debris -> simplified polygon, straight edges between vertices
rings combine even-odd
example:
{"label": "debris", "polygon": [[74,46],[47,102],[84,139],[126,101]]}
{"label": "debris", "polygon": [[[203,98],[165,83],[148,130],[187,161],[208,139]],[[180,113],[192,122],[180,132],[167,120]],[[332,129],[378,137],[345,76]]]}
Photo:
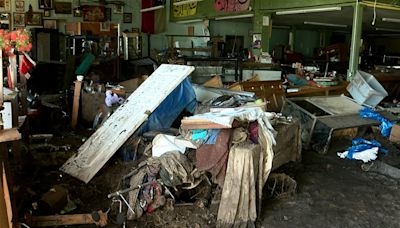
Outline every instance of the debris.
{"label": "debris", "polygon": [[66,189],[60,185],[54,185],[49,191],[45,193],[42,197],[37,203],[39,213],[45,215],[54,214],[58,213],[67,205],[68,201],[68,193],[67,189]]}
{"label": "debris", "polygon": [[204,87],[204,86],[192,84],[195,91],[197,101],[201,102],[201,103],[209,101],[210,99],[219,97],[222,95],[238,95],[244,97],[245,97],[249,100],[255,100],[255,93],[251,92],[239,91],[235,91],[227,89],[217,88]]}
{"label": "debris", "polygon": [[61,215],[39,216],[32,216],[27,218],[27,224],[33,227],[42,227],[55,226],[72,225],[95,224],[101,227],[106,227],[108,220],[107,213],[100,211],[96,211],[90,214],[83,214]]}
{"label": "debris", "polygon": [[396,143],[400,143],[400,125],[396,124],[395,123],[392,127],[391,131],[390,132],[389,140],[392,142]]}
{"label": "debris", "polygon": [[191,66],[173,65],[163,64],[128,98],[126,103],[118,108],[113,114],[78,150],[76,156],[70,158],[60,169],[64,172],[69,174],[87,183],[88,183],[117,150],[140,126],[148,117],[146,111],[154,111],[163,101],[195,68]]}
{"label": "debris", "polygon": [[203,86],[208,87],[218,88],[222,88],[223,87],[223,83],[221,77],[218,75],[217,75],[213,77],[209,80],[204,83],[203,82]]}
{"label": "debris", "polygon": [[184,153],[187,147],[178,145],[175,142],[176,137],[174,136],[166,135],[162,134],[158,134],[153,140],[152,145],[153,145],[152,150],[152,156],[154,157],[158,157],[165,153],[175,151],[177,151],[181,153]]}
{"label": "debris", "polygon": [[115,104],[119,104],[119,105],[123,104],[124,100],[123,98],[118,96],[118,95],[114,93],[110,90],[107,90],[106,92],[105,103],[107,107],[111,107]]}
{"label": "debris", "polygon": [[292,195],[296,192],[297,188],[297,182],[289,176],[283,173],[271,173],[268,178],[266,185],[266,189],[270,192],[270,197],[273,198],[279,199],[287,197]]}
{"label": "debris", "polygon": [[378,173],[391,177],[391,178],[400,179],[400,169],[397,168],[387,164],[381,161],[376,161],[366,164],[362,164],[361,167],[362,170],[368,172],[373,172]]}

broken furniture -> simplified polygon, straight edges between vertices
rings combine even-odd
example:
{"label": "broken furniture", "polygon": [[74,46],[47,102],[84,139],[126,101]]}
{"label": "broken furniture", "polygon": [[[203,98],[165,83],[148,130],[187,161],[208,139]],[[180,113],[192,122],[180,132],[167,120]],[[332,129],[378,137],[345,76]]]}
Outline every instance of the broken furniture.
{"label": "broken furniture", "polygon": [[[364,119],[359,116],[359,111],[364,107],[358,104],[350,98],[342,95],[342,96],[309,97],[299,98],[294,98],[286,99],[282,109],[282,114],[288,116],[292,116],[296,118],[301,122],[302,130],[302,141],[305,148],[311,147],[318,152],[323,154],[327,153],[332,135],[335,130],[374,125],[378,125],[379,122],[369,119]],[[382,111],[377,111],[389,120],[393,120],[396,118],[389,113]]]}
{"label": "broken furniture", "polygon": [[201,84],[209,80],[213,76],[220,75],[223,82],[233,82],[241,80],[240,67],[240,59],[236,58],[185,58],[185,64],[195,66],[196,68],[192,75],[190,76],[193,83]]}

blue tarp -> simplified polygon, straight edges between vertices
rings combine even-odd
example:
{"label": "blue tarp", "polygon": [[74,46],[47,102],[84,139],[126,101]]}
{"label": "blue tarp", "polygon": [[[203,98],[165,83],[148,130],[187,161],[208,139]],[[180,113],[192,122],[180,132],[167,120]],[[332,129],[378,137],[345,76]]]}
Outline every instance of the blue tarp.
{"label": "blue tarp", "polygon": [[135,135],[140,135],[146,132],[154,130],[158,130],[162,129],[169,128],[182,111],[186,109],[186,111],[193,113],[196,107],[196,96],[189,79],[186,79],[177,86],[165,99],[154,111],[149,117],[147,121],[143,123],[141,127],[136,131]]}

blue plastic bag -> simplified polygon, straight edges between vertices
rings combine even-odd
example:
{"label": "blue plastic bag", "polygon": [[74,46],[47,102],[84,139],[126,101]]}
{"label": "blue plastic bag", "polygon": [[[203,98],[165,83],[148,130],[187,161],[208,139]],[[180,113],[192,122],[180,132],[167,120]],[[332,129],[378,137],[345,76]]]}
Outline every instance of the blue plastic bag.
{"label": "blue plastic bag", "polygon": [[362,152],[362,151],[376,147],[378,147],[380,152],[384,153],[385,155],[386,156],[388,152],[386,149],[382,148],[382,146],[379,142],[375,140],[369,141],[365,139],[360,138],[356,138],[352,140],[352,146],[347,149],[348,153],[346,157],[349,159],[353,159],[353,154],[355,153]]}
{"label": "blue plastic bag", "polygon": [[369,118],[380,122],[381,123],[379,127],[381,131],[381,134],[385,137],[389,137],[393,123],[388,120],[380,114],[376,112],[369,108],[366,107],[359,111],[361,112],[359,113],[362,118]]}

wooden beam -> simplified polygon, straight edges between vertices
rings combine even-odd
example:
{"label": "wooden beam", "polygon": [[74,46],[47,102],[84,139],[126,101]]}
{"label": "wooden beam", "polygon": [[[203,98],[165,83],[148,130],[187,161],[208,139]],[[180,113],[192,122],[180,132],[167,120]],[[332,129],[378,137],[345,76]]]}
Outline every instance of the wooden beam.
{"label": "wooden beam", "polygon": [[74,95],[73,106],[71,122],[71,128],[74,129],[76,128],[78,116],[79,110],[79,103],[81,91],[82,81],[76,80],[75,82]]}
{"label": "wooden beam", "polygon": [[40,216],[33,216],[29,218],[28,219],[28,224],[33,227],[40,227],[57,226],[72,225],[95,224],[99,226],[103,227],[107,225],[107,213],[105,213],[101,211],[97,212],[94,213],[98,213],[96,215],[92,214],[84,214],[62,215]]}
{"label": "wooden beam", "polygon": [[140,126],[148,117],[175,88],[194,70],[193,66],[163,64],[136,90],[129,96],[125,103],[120,106],[94,134],[78,149],[78,153],[69,159],[60,169],[60,170],[88,183],[93,177],[124,143]]}

